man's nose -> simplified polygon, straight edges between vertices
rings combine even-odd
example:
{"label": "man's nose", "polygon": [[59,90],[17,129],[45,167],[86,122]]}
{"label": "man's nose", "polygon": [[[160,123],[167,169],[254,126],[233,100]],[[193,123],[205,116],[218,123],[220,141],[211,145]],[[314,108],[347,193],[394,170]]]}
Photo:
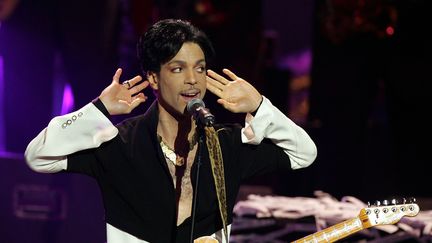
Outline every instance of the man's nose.
{"label": "man's nose", "polygon": [[195,72],[194,74],[194,70],[189,70],[186,75],[185,82],[185,83],[194,85],[195,84],[197,83],[197,78]]}

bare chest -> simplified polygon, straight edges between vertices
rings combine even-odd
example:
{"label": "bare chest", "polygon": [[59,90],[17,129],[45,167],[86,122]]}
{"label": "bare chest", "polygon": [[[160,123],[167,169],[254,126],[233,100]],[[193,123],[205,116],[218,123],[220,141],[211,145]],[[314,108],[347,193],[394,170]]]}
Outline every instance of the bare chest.
{"label": "bare chest", "polygon": [[190,151],[186,159],[186,163],[182,166],[177,166],[172,163],[167,161],[168,166],[175,189],[176,196],[177,210],[177,225],[179,225],[186,219],[191,216],[193,193],[193,189],[191,181],[191,169],[195,158],[196,148]]}

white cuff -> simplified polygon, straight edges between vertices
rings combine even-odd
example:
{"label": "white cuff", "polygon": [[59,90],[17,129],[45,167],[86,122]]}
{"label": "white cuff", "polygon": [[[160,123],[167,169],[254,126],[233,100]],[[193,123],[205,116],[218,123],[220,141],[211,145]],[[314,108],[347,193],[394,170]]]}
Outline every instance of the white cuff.
{"label": "white cuff", "polygon": [[111,122],[93,103],[89,103],[78,111],[53,118],[47,127],[42,131],[30,142],[25,152],[26,161],[32,169],[42,172],[55,172],[66,168],[66,156],[75,152],[83,150],[97,147],[102,143],[110,140],[118,134],[118,130]]}
{"label": "white cuff", "polygon": [[263,101],[254,117],[250,114],[246,115],[245,127],[242,130],[241,134],[243,143],[254,144],[256,145],[261,143],[264,138],[270,139],[274,144],[283,149],[285,153],[289,156],[291,163],[291,168],[296,169],[306,167],[312,163],[316,157],[317,153],[316,147],[314,143],[307,133],[300,127],[287,117],[281,111],[271,104],[271,103],[267,98],[263,97]]}

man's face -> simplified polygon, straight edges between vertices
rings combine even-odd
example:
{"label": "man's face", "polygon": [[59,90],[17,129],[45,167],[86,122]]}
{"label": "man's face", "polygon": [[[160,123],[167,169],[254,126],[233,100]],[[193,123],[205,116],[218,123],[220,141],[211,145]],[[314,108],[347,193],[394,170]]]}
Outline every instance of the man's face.
{"label": "man's face", "polygon": [[203,99],[206,89],[206,68],[205,57],[203,52],[199,45],[189,42],[183,44],[176,56],[161,66],[160,74],[152,74],[152,78],[149,79],[152,86],[157,92],[158,96],[158,100],[163,107],[169,112],[173,112],[183,114],[189,101],[195,98]]}

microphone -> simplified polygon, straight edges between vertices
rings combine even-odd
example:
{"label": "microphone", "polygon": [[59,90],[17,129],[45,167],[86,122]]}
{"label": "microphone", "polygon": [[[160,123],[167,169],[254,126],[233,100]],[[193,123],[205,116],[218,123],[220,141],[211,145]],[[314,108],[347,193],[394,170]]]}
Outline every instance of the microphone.
{"label": "microphone", "polygon": [[204,103],[201,99],[195,98],[188,102],[187,107],[187,111],[191,114],[192,114],[195,120],[206,126],[212,126],[215,122],[215,117],[214,115],[210,113],[209,109],[205,108],[205,104]]}

